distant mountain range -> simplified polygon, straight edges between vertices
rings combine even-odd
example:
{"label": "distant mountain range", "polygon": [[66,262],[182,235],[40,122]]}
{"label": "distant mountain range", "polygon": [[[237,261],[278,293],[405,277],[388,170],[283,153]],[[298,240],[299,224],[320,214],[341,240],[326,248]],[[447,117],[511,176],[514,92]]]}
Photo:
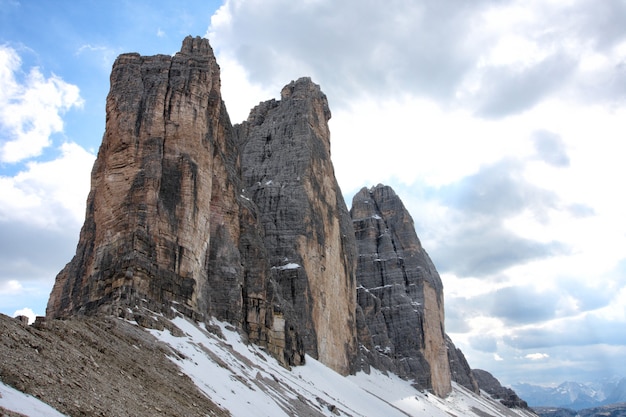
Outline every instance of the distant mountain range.
{"label": "distant mountain range", "polygon": [[565,382],[556,387],[544,387],[525,383],[515,384],[512,387],[520,397],[526,401],[530,407],[558,407],[578,410],[610,404],[626,402],[626,378],[612,378],[600,381],[588,383],[572,382]]}

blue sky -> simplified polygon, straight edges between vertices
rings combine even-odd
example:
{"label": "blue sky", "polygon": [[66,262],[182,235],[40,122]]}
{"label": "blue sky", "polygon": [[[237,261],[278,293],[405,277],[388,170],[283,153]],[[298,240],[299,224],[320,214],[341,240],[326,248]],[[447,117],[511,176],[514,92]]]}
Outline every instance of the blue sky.
{"label": "blue sky", "polygon": [[241,121],[256,103],[278,96],[282,86],[301,76],[311,76],[327,95],[331,109],[332,153],[336,174],[348,203],[360,187],[384,183],[393,186],[413,215],[418,234],[445,281],[446,329],[474,367],[489,370],[505,383],[526,382],[548,384],[626,374],[626,201],[621,194],[626,171],[626,5],[622,0],[530,1],[391,0],[380,6],[374,2],[315,0],[295,2],[289,0],[165,1],[63,1],[47,2],[0,0],[0,312],[11,315],[27,307],[42,315],[55,275],[73,255],[83,217],[91,167],[104,131],[106,96],[111,65],[119,53],[174,54],[187,34],[209,37],[221,67],[223,94],[233,122]]}

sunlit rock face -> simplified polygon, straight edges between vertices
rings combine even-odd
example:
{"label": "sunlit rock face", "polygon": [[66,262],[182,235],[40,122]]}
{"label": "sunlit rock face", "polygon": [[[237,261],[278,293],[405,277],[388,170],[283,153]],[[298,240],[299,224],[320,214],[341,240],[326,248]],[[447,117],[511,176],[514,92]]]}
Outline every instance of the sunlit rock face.
{"label": "sunlit rock face", "polygon": [[[191,312],[200,313],[206,306],[207,300],[202,298],[207,281],[213,216],[212,205],[214,172],[222,169],[225,162],[216,155],[229,139],[230,123],[220,96],[219,69],[207,40],[186,38],[180,52],[173,57],[162,55],[144,57],[137,54],[123,54],[115,61],[111,75],[111,88],[107,100],[106,130],[92,173],[91,190],[88,198],[86,217],[75,257],[58,276],[48,304],[47,315],[54,317],[103,309],[108,311],[146,301],[150,304],[175,303]],[[229,228],[237,229],[236,223]]]}
{"label": "sunlit rock face", "polygon": [[443,288],[439,275],[416,235],[412,218],[394,191],[388,186],[379,185],[370,189],[364,188],[353,198],[351,213],[358,247],[357,288],[359,335],[364,364],[391,371],[403,377],[413,379],[419,387],[431,390],[439,396],[444,396],[451,391],[450,370],[444,328]]}
{"label": "sunlit rock face", "polygon": [[356,248],[350,217],[335,177],[330,155],[330,134],[327,123],[331,116],[326,97],[309,78],[302,78],[284,87],[279,101],[271,100],[260,104],[252,110],[247,121],[237,127],[242,150],[242,170],[246,195],[257,205],[265,236],[264,240],[270,263],[274,294],[282,307],[287,327],[299,329],[305,352],[344,374],[352,371],[358,352],[356,341],[355,312],[356,305],[355,288]]}

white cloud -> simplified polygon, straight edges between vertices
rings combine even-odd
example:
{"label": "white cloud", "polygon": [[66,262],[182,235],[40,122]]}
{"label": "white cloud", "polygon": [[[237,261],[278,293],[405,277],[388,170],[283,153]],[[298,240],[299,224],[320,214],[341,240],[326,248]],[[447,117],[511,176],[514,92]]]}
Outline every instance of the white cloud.
{"label": "white cloud", "polygon": [[40,155],[44,149],[51,145],[50,135],[63,131],[63,122],[61,115],[72,107],[82,107],[82,100],[77,86],[67,83],[55,75],[45,78],[38,68],[32,68],[22,81],[18,80],[21,64],[20,57],[14,49],[5,45],[0,47],[0,127],[3,131],[0,141],[0,162],[11,163],[19,162],[32,157]]}
{"label": "white cloud", "polygon": [[11,177],[5,176],[0,176],[0,220],[6,222],[17,221],[44,228],[61,229],[70,225],[74,227],[84,219],[86,197],[90,186],[90,173],[95,157],[77,144],[68,142],[61,145],[61,155],[55,160],[44,162],[28,162],[26,170]]}
{"label": "white cloud", "polygon": [[524,356],[526,358],[532,360],[540,360],[549,358],[549,355],[545,353],[532,353]]}
{"label": "white cloud", "polygon": [[246,120],[252,108],[261,102],[268,100],[273,97],[278,98],[281,90],[271,91],[264,87],[250,82],[247,74],[245,68],[238,63],[228,52],[223,52],[216,57],[220,65],[221,87],[222,96],[232,123],[240,123]]}
{"label": "white cloud", "polygon": [[20,282],[16,280],[2,281],[0,279],[0,295],[14,295],[22,293],[23,287]]}

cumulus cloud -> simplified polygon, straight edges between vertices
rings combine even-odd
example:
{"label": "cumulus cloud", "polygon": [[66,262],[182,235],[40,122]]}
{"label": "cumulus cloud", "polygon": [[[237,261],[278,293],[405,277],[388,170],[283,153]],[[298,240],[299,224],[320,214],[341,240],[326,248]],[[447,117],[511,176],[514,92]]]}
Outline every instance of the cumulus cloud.
{"label": "cumulus cloud", "polygon": [[[347,106],[352,98],[370,96],[379,98],[394,97],[404,94],[431,98],[443,104],[473,108],[476,114],[489,118],[499,118],[528,110],[545,98],[569,88],[582,100],[591,98],[586,94],[588,82],[600,80],[607,84],[603,94],[593,100],[605,100],[610,95],[624,97],[625,88],[618,80],[624,80],[624,56],[620,45],[625,39],[620,18],[623,6],[616,1],[607,1],[600,6],[589,0],[572,3],[523,2],[512,0],[502,2],[482,1],[413,2],[391,1],[377,7],[353,0],[336,3],[324,0],[294,4],[286,0],[259,1],[249,0],[228,0],[213,17],[207,34],[219,54],[226,55],[242,64],[253,82],[278,88],[292,79],[308,74],[321,84],[336,108]],[[599,53],[606,62],[590,71],[583,63],[596,60]]]}
{"label": "cumulus cloud", "polygon": [[[0,161],[6,164],[23,163],[4,170],[0,177],[0,293],[5,309],[12,294],[43,298],[54,276],[72,256],[85,211],[85,201],[89,190],[90,174],[95,156],[74,142],[66,142],[54,147],[50,136],[63,130],[63,113],[82,103],[76,87],[55,76],[45,78],[38,69],[32,69],[22,81],[20,77],[20,57],[11,47],[1,46],[0,51],[0,122],[2,133],[0,139]],[[44,158],[33,159],[45,149],[49,148]]]}
{"label": "cumulus cloud", "polygon": [[55,75],[46,78],[38,68],[32,68],[22,81],[20,77],[21,60],[16,51],[4,44],[0,49],[0,126],[2,130],[0,137],[0,162],[15,163],[41,154],[44,149],[51,145],[50,135],[63,131],[63,122],[61,115],[72,107],[79,107],[83,105],[77,86],[67,83]]}
{"label": "cumulus cloud", "polygon": [[90,171],[96,157],[77,144],[69,142],[61,145],[59,158],[49,161],[39,162],[33,161],[28,163],[26,169],[13,176],[0,176],[0,193],[3,197],[0,201],[0,221],[9,224],[16,221],[21,223],[43,228],[62,230],[67,227],[75,227],[81,223],[84,217],[85,203],[90,181]]}
{"label": "cumulus cloud", "polygon": [[[90,171],[95,157],[77,144],[66,143],[61,146],[61,155],[56,159],[44,162],[29,162],[26,169],[13,176],[0,176],[0,269],[0,295],[12,292],[48,293],[48,289],[42,290],[31,287],[35,285],[49,286],[55,276],[72,257],[85,211],[85,204],[89,187]],[[26,283],[30,283],[28,288],[21,287]]]}
{"label": "cumulus cloud", "polygon": [[430,96],[450,98],[454,93],[456,85],[460,83],[467,69],[474,65],[479,44],[468,35],[476,17],[491,2],[485,1],[468,3],[460,1],[442,3],[391,1],[377,7],[363,7],[362,3],[355,0],[338,3],[323,1],[293,3],[285,0],[262,2],[242,0],[228,0],[213,19],[208,35],[219,51],[232,51],[234,57],[246,67],[253,81],[266,84],[280,84],[303,75],[309,75],[323,84],[325,91],[337,101],[342,97],[359,95],[363,93],[394,94],[408,90]]}

